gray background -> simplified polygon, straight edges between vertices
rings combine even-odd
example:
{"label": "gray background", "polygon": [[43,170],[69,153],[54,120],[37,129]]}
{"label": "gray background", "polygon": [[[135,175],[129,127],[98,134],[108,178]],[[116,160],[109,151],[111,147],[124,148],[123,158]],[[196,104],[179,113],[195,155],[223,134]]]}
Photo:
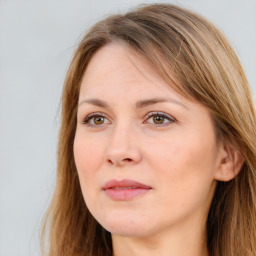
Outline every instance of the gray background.
{"label": "gray background", "polygon": [[[109,13],[124,11],[135,5],[153,1],[128,0],[95,0],[91,1],[83,0],[42,1],[22,0],[16,1],[8,0],[0,1],[0,256],[29,256],[39,255],[39,229],[41,220],[52,193],[55,180],[56,158],[56,148],[59,120],[59,101],[65,74],[72,54],[83,32],[100,18]],[[207,17],[220,27],[226,34],[232,43],[240,58],[252,87],[256,91],[256,0],[190,0],[180,1],[161,1],[178,4],[195,10]]]}

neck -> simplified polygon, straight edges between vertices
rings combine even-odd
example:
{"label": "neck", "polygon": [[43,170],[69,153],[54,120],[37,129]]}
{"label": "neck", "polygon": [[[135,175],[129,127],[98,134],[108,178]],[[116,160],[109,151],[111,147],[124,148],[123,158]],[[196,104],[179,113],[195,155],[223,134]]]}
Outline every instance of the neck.
{"label": "neck", "polygon": [[117,235],[112,234],[113,250],[113,256],[131,256],[129,255],[138,256],[164,256],[168,255],[175,256],[209,256],[206,243],[206,236],[204,228],[199,226],[195,227],[190,227],[190,229],[184,229],[180,226],[176,229],[172,227],[171,231],[167,229],[160,234],[155,234],[152,236],[132,237],[128,237]]}

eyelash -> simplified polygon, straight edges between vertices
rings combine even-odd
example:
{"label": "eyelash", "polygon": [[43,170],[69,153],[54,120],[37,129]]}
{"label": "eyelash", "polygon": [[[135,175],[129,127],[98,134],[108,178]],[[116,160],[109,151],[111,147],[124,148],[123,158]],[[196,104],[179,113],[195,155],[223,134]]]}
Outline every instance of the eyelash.
{"label": "eyelash", "polygon": [[152,125],[163,126],[167,126],[176,121],[177,120],[173,117],[164,113],[160,112],[152,112],[146,115],[147,117],[146,121],[150,120],[149,119],[154,117],[155,116],[161,117],[165,119],[164,121],[169,120],[167,121],[169,122],[160,124],[152,123]]}
{"label": "eyelash", "polygon": [[90,114],[89,115],[85,117],[85,118],[82,122],[82,124],[84,124],[88,126],[88,127],[92,127],[99,126],[95,124],[91,124],[89,123],[92,118],[99,117],[105,118],[107,117],[103,114],[99,112],[94,113]]}
{"label": "eyelash", "polygon": [[[161,117],[164,118],[164,123],[167,119],[168,121],[167,123],[155,124],[157,123],[152,123],[150,124],[155,126],[155,125],[159,127],[163,126],[167,126],[176,121],[176,119],[171,116],[161,112],[151,112],[146,115],[147,119],[145,120],[147,121],[155,116]],[[90,122],[93,118],[100,117],[107,119],[107,118],[104,114],[100,112],[96,112],[96,113],[89,114],[82,122],[82,124],[84,124],[89,127],[91,127],[93,128],[98,126],[99,128],[101,125],[94,124],[90,124]]]}

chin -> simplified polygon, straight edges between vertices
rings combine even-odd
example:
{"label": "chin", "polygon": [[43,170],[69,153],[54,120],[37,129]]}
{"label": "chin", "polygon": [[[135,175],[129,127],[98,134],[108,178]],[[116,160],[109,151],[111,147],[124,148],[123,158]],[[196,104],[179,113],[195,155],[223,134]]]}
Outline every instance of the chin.
{"label": "chin", "polygon": [[120,224],[115,224],[109,225],[102,226],[113,235],[116,235],[128,237],[141,237],[146,236],[148,235],[146,231],[145,233],[145,229],[134,225]]}
{"label": "chin", "polygon": [[134,217],[122,216],[116,217],[112,215],[108,218],[105,218],[97,221],[104,227],[104,228],[112,234],[115,235],[125,236],[130,237],[141,237],[146,236],[150,234],[150,229],[151,229],[149,225],[150,222],[146,221],[146,219],[140,219],[133,216]]}

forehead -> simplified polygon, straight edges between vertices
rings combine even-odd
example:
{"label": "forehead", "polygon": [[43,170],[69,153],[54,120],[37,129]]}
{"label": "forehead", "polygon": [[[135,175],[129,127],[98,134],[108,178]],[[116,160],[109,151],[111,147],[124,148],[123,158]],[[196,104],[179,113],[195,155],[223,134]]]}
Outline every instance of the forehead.
{"label": "forehead", "polygon": [[176,94],[176,97],[183,98],[173,89],[171,84],[167,84],[158,73],[153,65],[142,56],[127,46],[117,43],[109,43],[98,50],[92,58],[89,63],[83,77],[81,87],[81,94],[93,96],[101,96],[113,94],[114,95],[120,95],[123,93],[129,94],[131,92],[140,94],[143,92],[144,96],[152,96],[152,94],[157,94],[161,96],[169,94]]}

